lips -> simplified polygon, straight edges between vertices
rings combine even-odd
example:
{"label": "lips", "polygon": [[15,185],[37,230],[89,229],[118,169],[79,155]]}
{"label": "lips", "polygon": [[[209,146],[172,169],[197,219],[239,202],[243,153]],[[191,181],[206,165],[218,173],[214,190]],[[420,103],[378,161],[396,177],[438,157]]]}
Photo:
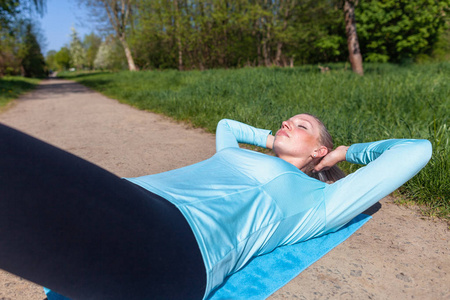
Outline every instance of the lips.
{"label": "lips", "polygon": [[284,136],[289,137],[289,136],[285,131],[281,130],[279,130],[276,134],[276,136]]}

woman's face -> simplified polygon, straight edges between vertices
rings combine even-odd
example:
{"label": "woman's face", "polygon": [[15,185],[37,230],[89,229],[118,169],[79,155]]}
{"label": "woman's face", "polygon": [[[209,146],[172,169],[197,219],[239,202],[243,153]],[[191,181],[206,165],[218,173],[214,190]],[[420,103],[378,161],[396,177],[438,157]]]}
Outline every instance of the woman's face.
{"label": "woman's face", "polygon": [[304,114],[299,114],[283,122],[281,128],[276,132],[273,149],[276,155],[281,158],[296,165],[300,168],[302,167],[292,162],[294,160],[304,160],[314,156],[316,150],[320,147],[319,143],[320,135],[320,126],[317,120],[312,116]]}

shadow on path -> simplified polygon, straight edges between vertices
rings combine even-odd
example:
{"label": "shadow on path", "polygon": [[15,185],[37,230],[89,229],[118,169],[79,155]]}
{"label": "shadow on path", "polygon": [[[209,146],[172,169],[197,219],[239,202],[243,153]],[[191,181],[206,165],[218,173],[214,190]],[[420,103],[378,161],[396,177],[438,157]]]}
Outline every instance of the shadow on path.
{"label": "shadow on path", "polygon": [[55,79],[47,79],[42,81],[36,88],[32,93],[32,96],[26,96],[21,98],[20,100],[44,100],[50,97],[58,96],[59,97],[63,97],[67,94],[87,93],[92,92],[87,88],[77,83],[72,81],[60,79]]}

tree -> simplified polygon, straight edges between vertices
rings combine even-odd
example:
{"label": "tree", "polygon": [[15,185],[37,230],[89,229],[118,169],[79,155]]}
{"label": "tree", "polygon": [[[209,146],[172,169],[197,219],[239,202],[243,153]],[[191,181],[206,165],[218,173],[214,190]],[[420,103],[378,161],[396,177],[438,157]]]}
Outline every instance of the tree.
{"label": "tree", "polygon": [[112,28],[116,36],[121,43],[127,59],[129,70],[133,71],[137,70],[130,48],[127,41],[127,32],[131,19],[131,15],[135,4],[133,0],[79,0],[80,2],[85,4],[87,8],[92,10],[93,14],[97,16],[97,20],[101,23],[105,24],[105,21]]}
{"label": "tree", "polygon": [[424,0],[371,0],[369,1],[362,1],[357,8],[358,12],[357,16],[362,46],[367,60],[377,62],[384,62],[388,61],[399,62],[406,59],[412,59],[421,54],[430,54],[445,29],[445,22],[448,17],[450,2],[449,0],[438,0],[434,1]]}
{"label": "tree", "polygon": [[433,48],[433,50],[431,54],[433,60],[442,61],[450,61],[450,28],[448,28],[440,34],[438,39]]}
{"label": "tree", "polygon": [[112,40],[106,39],[100,46],[95,59],[94,61],[94,65],[95,69],[107,70],[111,70],[113,67],[113,50],[114,52],[113,46],[114,48]]}
{"label": "tree", "polygon": [[0,32],[1,36],[0,37],[0,77],[7,75],[13,75],[20,74],[20,60],[17,58],[18,46],[19,45],[14,35],[4,32]]}
{"label": "tree", "polygon": [[96,57],[94,61],[94,68],[103,70],[105,69],[109,69],[109,64],[112,50],[110,45],[105,41],[100,45]]}
{"label": "tree", "polygon": [[181,20],[181,15],[178,3],[178,0],[173,0],[174,17],[175,29],[175,34],[177,43],[178,51],[178,68],[180,71],[183,70],[183,50],[181,38],[181,24],[180,18]]}
{"label": "tree", "polygon": [[355,5],[357,5],[358,0],[344,0],[344,9],[346,28],[347,41],[349,54],[349,58],[352,68],[354,72],[360,75],[364,74],[363,70],[362,59],[356,28],[355,11]]}
{"label": "tree", "polygon": [[36,37],[32,30],[33,28],[30,22],[25,25],[25,35],[23,39],[23,43],[18,55],[21,61],[22,76],[29,77],[45,77],[45,61],[41,51],[40,45],[37,41]]}
{"label": "tree", "polygon": [[98,49],[96,57],[94,61],[94,68],[104,70],[120,70],[126,68],[126,60],[123,50],[116,40],[111,36],[108,37],[107,36]]}
{"label": "tree", "polygon": [[86,55],[85,50],[78,36],[78,34],[75,29],[76,28],[72,28],[71,40],[70,45],[70,53],[72,64],[78,69],[82,69],[83,67],[86,63]]}
{"label": "tree", "polygon": [[57,53],[55,50],[51,50],[47,52],[45,59],[46,64],[50,71],[54,71],[57,70],[58,67],[56,63],[55,57]]}
{"label": "tree", "polygon": [[294,61],[301,64],[310,63],[322,63],[347,60],[348,56],[343,8],[339,3],[327,0],[304,0],[295,2],[295,6],[289,16],[287,29],[282,36],[283,40],[283,55],[285,60],[289,60],[289,65],[293,65]]}
{"label": "tree", "polygon": [[43,15],[45,11],[46,5],[46,0],[6,0],[8,3],[8,1],[11,2],[11,1],[19,3],[22,9],[22,11],[24,11],[29,10],[27,11],[35,10],[38,14]]}
{"label": "tree", "polygon": [[[408,53],[413,57],[436,47],[434,28],[442,28],[428,17],[424,19],[427,24],[418,22],[426,10],[429,15],[431,10],[436,10],[431,14],[439,23],[442,16],[448,15],[447,10],[432,8],[442,6],[450,0],[368,0],[364,1],[350,0],[137,0],[121,1],[79,0],[89,4],[92,9],[96,8],[97,20],[103,20],[109,24],[110,32],[118,32],[113,29],[114,14],[121,20],[120,32],[124,32],[133,60],[139,68],[176,68],[180,70],[237,67],[262,65],[293,66],[294,62],[304,64],[335,62],[350,60],[356,73],[363,74],[362,59],[372,61],[383,56],[387,60],[400,61],[392,56],[392,48],[401,49],[401,57]],[[400,21],[382,23],[377,18],[383,20],[400,16],[404,14]],[[109,14],[103,3],[115,3]],[[440,45],[445,45],[447,39],[445,34],[440,34]],[[415,26],[399,33],[394,32],[406,26]],[[400,7],[406,7],[399,13],[393,3]],[[441,53],[446,47],[440,46],[439,56],[444,57]],[[418,19],[413,22],[409,19]]]}
{"label": "tree", "polygon": [[18,13],[18,8],[19,0],[13,0],[5,1],[7,0],[3,0],[1,1],[0,2],[0,29],[4,28],[8,28],[13,17],[14,16]]}
{"label": "tree", "polygon": [[86,64],[89,69],[94,69],[94,61],[96,57],[97,53],[102,42],[102,39],[94,33],[85,36],[83,42],[83,48],[84,46],[86,57],[85,55],[86,60]]}
{"label": "tree", "polygon": [[[24,72],[22,63],[35,65],[33,59],[39,56],[35,56],[32,60],[26,61],[31,58],[24,54],[30,51],[30,44],[26,45],[25,42],[26,31],[25,24],[32,24],[26,16],[25,11],[30,13],[35,11],[39,14],[43,14],[45,6],[45,0],[0,0],[0,77],[6,74],[16,75]],[[40,36],[35,22],[28,35],[28,42],[35,43],[31,41],[31,34],[35,42]],[[28,47],[28,51],[24,49]]]}
{"label": "tree", "polygon": [[8,28],[14,17],[21,13],[20,12],[33,9],[41,15],[44,13],[45,7],[45,0],[0,0],[0,29],[4,28]]}
{"label": "tree", "polygon": [[71,61],[70,50],[66,47],[62,47],[55,55],[55,65],[56,63],[58,69],[61,70],[65,70],[69,69],[71,65]]}
{"label": "tree", "polygon": [[291,36],[288,30],[288,26],[293,10],[295,6],[296,2],[295,0],[281,0],[280,3],[279,14],[277,15],[281,16],[281,20],[277,23],[280,25],[275,30],[277,37],[277,43],[275,60],[275,64],[279,66],[284,65],[282,66],[287,66],[286,60],[282,60],[282,53],[283,47],[289,40]]}

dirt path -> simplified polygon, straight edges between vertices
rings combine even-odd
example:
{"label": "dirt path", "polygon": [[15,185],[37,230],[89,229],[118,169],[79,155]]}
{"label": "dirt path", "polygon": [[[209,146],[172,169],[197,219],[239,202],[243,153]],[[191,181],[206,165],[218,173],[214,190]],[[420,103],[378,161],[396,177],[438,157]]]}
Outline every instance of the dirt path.
{"label": "dirt path", "polygon": [[[0,114],[0,122],[23,131],[90,161],[122,177],[130,177],[160,172],[194,163],[213,155],[215,147],[213,135],[172,121],[167,118],[134,109],[103,96],[73,82],[61,80],[47,80],[35,91],[19,99],[11,108]],[[272,299],[450,299],[450,235],[446,223],[421,217],[415,210],[394,205],[387,197],[371,209],[372,219],[356,233],[269,298]],[[40,287],[0,270],[0,299],[44,299],[45,295]]]}

